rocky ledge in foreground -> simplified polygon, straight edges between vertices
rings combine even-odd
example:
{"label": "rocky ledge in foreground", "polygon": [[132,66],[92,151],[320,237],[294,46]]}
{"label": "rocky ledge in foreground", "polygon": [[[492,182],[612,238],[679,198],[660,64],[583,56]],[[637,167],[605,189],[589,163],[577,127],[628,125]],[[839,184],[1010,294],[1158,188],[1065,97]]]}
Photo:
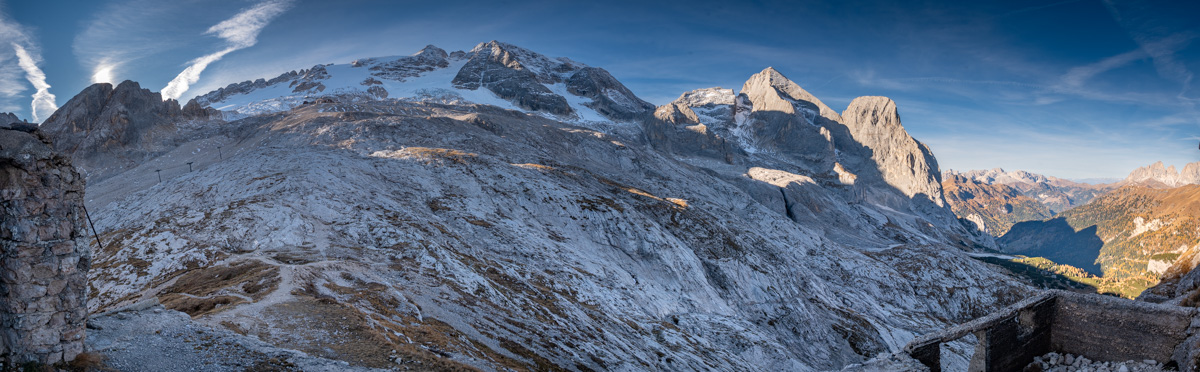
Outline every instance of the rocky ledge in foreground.
{"label": "rocky ledge in foreground", "polygon": [[[351,366],[346,362],[313,357],[299,351],[277,348],[251,337],[240,335],[226,329],[213,328],[195,322],[185,313],[166,309],[154,302],[148,302],[125,309],[96,316],[88,322],[89,334],[87,345],[90,350],[103,356],[103,363],[112,369],[129,372],[146,371],[329,371],[381,371],[385,370]],[[405,369],[404,360],[397,360],[396,369]]]}

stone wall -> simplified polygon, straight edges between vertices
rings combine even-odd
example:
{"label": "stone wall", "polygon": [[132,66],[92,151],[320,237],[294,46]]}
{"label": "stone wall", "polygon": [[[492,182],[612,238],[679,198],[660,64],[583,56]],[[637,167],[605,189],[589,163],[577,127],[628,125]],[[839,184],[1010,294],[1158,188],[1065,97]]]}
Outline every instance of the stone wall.
{"label": "stone wall", "polygon": [[83,207],[84,181],[71,165],[70,160],[54,153],[41,133],[0,128],[0,359],[8,368],[30,362],[49,364],[72,360],[83,351],[85,334],[87,282],[86,274],[91,259]]}
{"label": "stone wall", "polygon": [[905,347],[905,352],[934,372],[940,371],[940,344],[974,333],[979,341],[971,363],[971,370],[988,371],[1007,371],[1020,370],[1033,361],[1033,357],[1052,352],[1080,355],[1092,360],[1114,362],[1130,360],[1151,360],[1176,367],[1181,371],[1198,371],[1200,365],[1200,309],[1132,301],[1108,296],[1060,291],[1048,291],[970,322],[916,338]]}

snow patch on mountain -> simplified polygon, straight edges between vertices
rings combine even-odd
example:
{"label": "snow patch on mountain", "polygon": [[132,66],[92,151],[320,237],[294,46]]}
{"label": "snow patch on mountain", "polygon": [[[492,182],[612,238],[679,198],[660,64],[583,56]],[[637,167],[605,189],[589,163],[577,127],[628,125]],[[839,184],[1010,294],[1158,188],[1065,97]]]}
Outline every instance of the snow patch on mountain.
{"label": "snow patch on mountain", "polygon": [[[289,72],[269,80],[262,79],[234,84],[198,97],[197,102],[227,112],[228,120],[289,110],[322,97],[339,96],[362,101],[392,99],[460,104],[470,103],[493,106],[535,114],[596,129],[610,129],[618,127],[638,112],[651,110],[653,106],[639,99],[604,71],[564,58],[550,58],[513,45],[493,41],[480,44],[470,51],[449,53],[431,45],[410,56],[363,58],[344,64],[319,65],[307,70]],[[566,107],[546,106],[527,102],[539,102],[539,94],[550,100],[565,99]],[[511,74],[498,82],[488,83],[481,81],[497,74]],[[526,87],[531,90],[509,91],[509,84]]]}

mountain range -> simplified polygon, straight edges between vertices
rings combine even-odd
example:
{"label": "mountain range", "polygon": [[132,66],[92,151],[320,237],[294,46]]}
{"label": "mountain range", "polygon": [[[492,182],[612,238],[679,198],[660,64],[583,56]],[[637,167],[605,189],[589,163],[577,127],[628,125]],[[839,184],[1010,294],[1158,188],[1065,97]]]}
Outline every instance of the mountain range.
{"label": "mountain range", "polygon": [[[661,108],[644,102],[603,69],[493,41],[454,53],[430,46],[410,56],[367,58],[230,85],[181,105],[131,83],[92,85],[40,125],[88,176],[87,204],[105,247],[95,247],[89,308],[96,313],[152,299],[197,321],[252,336],[276,346],[375,369],[419,364],[427,368],[638,370],[835,370],[899,348],[917,335],[977,317],[1032,293],[1028,283],[967,253],[996,248],[993,239],[957,219],[943,193],[941,174],[931,149],[905,132],[895,102],[884,97],[859,97],[839,114],[772,67],[750,76],[740,90],[714,88],[691,91]],[[959,341],[947,346],[946,363],[964,367],[974,347]]]}
{"label": "mountain range", "polygon": [[1188,271],[1183,269],[1168,270],[1171,266],[1182,264],[1180,257],[1187,256],[1200,236],[1196,229],[1195,214],[1186,208],[1196,196],[1195,175],[1200,163],[1187,164],[1181,173],[1159,162],[1134,170],[1123,180],[1111,184],[1087,185],[1021,171],[1006,172],[998,168],[986,171],[945,172],[943,184],[949,203],[959,217],[971,222],[980,230],[996,236],[998,245],[1003,252],[1047,259],[1084,270],[1087,281],[1097,281],[1101,291],[1133,297],[1162,280],[1169,282],[1179,278]]}

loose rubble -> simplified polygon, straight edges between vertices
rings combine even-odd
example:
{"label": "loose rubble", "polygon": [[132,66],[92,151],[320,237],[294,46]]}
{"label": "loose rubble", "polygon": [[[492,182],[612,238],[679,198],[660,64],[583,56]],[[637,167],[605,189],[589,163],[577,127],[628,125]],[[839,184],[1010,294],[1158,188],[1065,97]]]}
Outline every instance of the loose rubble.
{"label": "loose rubble", "polygon": [[273,347],[254,338],[240,335],[226,329],[214,328],[192,321],[187,314],[166,309],[152,302],[96,316],[88,321],[88,350],[103,355],[104,365],[119,371],[219,371],[253,370],[288,371],[378,371],[374,369],[352,366],[345,362],[313,357],[298,351]]}
{"label": "loose rubble", "polygon": [[1052,352],[1036,358],[1024,370],[1028,372],[1033,371],[1056,372],[1082,372],[1086,371],[1101,372],[1146,372],[1173,371],[1173,368],[1164,368],[1164,365],[1153,360],[1113,362],[1103,362],[1090,360],[1086,357],[1069,354],[1061,354]]}

